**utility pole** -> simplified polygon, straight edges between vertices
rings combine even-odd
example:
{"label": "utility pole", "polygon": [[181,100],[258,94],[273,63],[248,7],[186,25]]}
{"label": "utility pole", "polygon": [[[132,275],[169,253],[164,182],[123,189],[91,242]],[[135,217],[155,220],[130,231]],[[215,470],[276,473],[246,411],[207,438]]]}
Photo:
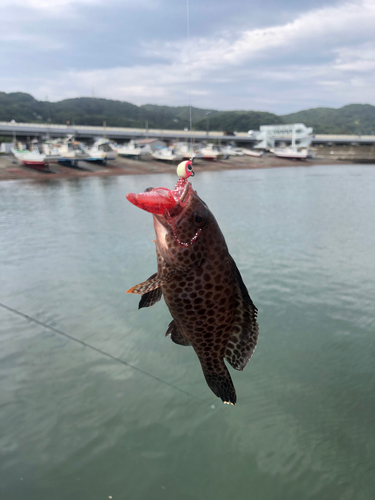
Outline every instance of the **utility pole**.
{"label": "utility pole", "polygon": [[208,115],[212,112],[210,111],[209,111],[205,113],[206,117],[206,134],[208,138],[209,135],[209,117]]}

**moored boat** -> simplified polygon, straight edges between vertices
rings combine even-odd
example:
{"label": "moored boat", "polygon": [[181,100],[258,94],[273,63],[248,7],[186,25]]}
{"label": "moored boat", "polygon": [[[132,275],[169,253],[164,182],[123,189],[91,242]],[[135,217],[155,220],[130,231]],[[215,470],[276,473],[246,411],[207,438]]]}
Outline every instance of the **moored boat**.
{"label": "moored boat", "polygon": [[47,155],[39,153],[39,150],[35,149],[32,151],[24,149],[20,149],[12,148],[11,150],[13,154],[16,158],[18,160],[24,165],[31,168],[44,171],[48,170],[48,162]]}
{"label": "moored boat", "polygon": [[202,153],[199,145],[197,144],[190,144],[187,142],[179,142],[175,144],[175,149],[177,150],[179,154],[181,154],[184,160],[197,159],[203,158],[203,154]]}
{"label": "moored boat", "polygon": [[122,157],[128,157],[132,158],[132,157],[136,158],[140,156],[142,153],[142,147],[138,147],[136,146],[134,141],[132,140],[128,143],[119,147],[117,150],[118,155]]}
{"label": "moored boat", "polygon": [[84,159],[87,161],[100,161],[104,164],[106,164],[108,160],[114,160],[117,156],[117,152],[108,139],[102,138],[98,138],[91,147],[87,149],[88,157]]}
{"label": "moored boat", "polygon": [[46,155],[47,157],[47,161],[50,162],[58,162],[60,158],[60,153],[58,145],[54,141],[50,140],[46,140],[46,141],[42,143],[40,148],[42,153]]}
{"label": "moored boat", "polygon": [[89,154],[85,150],[83,146],[80,142],[76,141],[75,140],[73,135],[68,135],[62,142],[58,147],[60,155],[59,161],[68,163],[72,166],[76,166],[79,159],[80,160],[84,160],[88,158]]}
{"label": "moored boat", "polygon": [[207,144],[206,146],[201,149],[201,151],[203,155],[203,159],[208,160],[216,160],[223,159],[225,155],[224,154],[216,145],[212,144]]}
{"label": "moored boat", "polygon": [[157,160],[171,162],[177,162],[183,160],[183,155],[176,150],[165,147],[166,148],[161,148],[157,150],[152,153],[152,157]]}
{"label": "moored boat", "polygon": [[276,148],[271,150],[272,153],[276,156],[280,158],[291,159],[296,159],[303,160],[307,159],[309,153],[307,148],[299,149],[298,149],[294,147],[286,147],[284,148]]}
{"label": "moored boat", "polygon": [[264,152],[263,150],[259,151],[257,151],[250,149],[246,148],[242,148],[243,153],[248,156],[256,157],[260,157],[263,156]]}

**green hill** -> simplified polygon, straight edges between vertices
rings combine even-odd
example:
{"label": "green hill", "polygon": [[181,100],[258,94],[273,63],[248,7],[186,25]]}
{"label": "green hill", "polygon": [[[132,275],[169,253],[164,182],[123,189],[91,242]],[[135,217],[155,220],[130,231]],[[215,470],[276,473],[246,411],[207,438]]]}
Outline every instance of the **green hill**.
{"label": "green hill", "polygon": [[250,130],[259,130],[260,125],[270,125],[284,123],[284,121],[278,116],[274,114],[266,112],[246,111],[230,111],[218,113],[214,116],[210,115],[196,124],[197,129],[205,130],[207,125],[207,118],[209,118],[209,129],[211,130],[246,132]]}
{"label": "green hill", "polygon": [[[54,123],[64,124],[68,121],[72,124],[102,126],[104,121],[109,126],[144,128],[147,121],[149,128],[162,129],[182,130],[189,127],[189,106],[175,107],[154,105],[150,104],[139,106],[126,102],[96,98],[85,98],[67,99],[54,103],[46,101],[38,101],[28,94],[19,92],[9,93],[0,92],[0,121],[9,121],[13,119],[18,122],[46,123],[50,121]],[[208,122],[210,130],[233,132],[246,132],[250,130],[259,130],[260,125],[268,125],[284,123],[303,123],[307,126],[313,127],[315,134],[323,133],[360,134],[375,134],[375,106],[364,104],[351,104],[338,109],[330,108],[317,108],[280,116],[268,112],[246,111],[231,111],[221,112],[216,110],[192,108],[192,118],[193,128],[197,130],[206,130]]]}
{"label": "green hill", "polygon": [[313,127],[315,134],[375,134],[375,106],[367,104],[350,104],[338,109],[330,108],[316,108],[286,115],[281,117],[285,123],[303,123],[307,126]]}
{"label": "green hill", "polygon": [[[105,120],[107,126],[130,127],[139,127],[144,128],[147,121],[149,128],[174,129],[179,130],[189,127],[190,118],[189,106],[175,107],[150,105],[137,106],[127,102],[96,98],[80,98],[63,100],[55,103],[35,100],[31,95],[19,92],[6,94],[0,91],[0,121],[9,121],[13,119],[18,122],[47,123],[50,119],[52,123],[64,124],[68,121],[77,125],[86,125],[101,126]],[[208,111],[213,115],[218,113],[217,111],[192,108],[192,119],[193,123],[201,120]]]}

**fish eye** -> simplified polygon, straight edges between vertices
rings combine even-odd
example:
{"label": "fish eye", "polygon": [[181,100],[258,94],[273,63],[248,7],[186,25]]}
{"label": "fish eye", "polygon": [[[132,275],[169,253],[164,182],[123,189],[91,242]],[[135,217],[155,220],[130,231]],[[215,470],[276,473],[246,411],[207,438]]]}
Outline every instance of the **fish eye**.
{"label": "fish eye", "polygon": [[204,226],[206,222],[206,218],[200,213],[198,212],[194,212],[193,217],[193,221],[194,225],[198,227],[202,227]]}

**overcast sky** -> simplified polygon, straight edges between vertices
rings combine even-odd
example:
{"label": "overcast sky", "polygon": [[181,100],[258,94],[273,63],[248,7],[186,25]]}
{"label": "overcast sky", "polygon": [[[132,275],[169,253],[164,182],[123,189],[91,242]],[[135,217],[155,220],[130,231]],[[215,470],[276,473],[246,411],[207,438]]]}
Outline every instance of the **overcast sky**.
{"label": "overcast sky", "polygon": [[0,90],[5,92],[20,91],[28,92],[38,99],[55,101],[70,97],[91,96],[122,100],[137,104],[188,105],[191,98],[192,106],[225,110],[240,109],[269,111],[282,114],[318,106],[338,107],[351,103],[369,103],[375,105],[375,0],[336,2],[317,0],[290,0],[283,2],[272,0],[189,0],[190,20],[190,44],[187,38],[187,0],[0,0]]}

